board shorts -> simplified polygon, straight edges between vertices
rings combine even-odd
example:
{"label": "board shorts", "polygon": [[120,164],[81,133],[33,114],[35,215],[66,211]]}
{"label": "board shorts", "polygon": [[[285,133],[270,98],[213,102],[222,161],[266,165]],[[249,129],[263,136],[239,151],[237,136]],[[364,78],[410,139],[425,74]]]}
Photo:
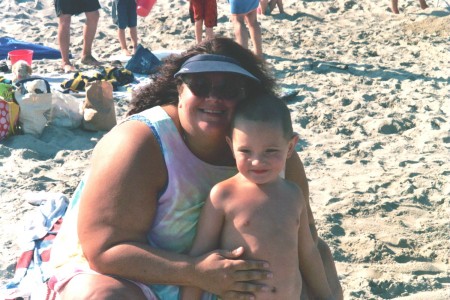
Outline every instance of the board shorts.
{"label": "board shorts", "polygon": [[256,10],[259,4],[259,0],[227,0],[230,4],[231,14],[246,14],[254,10]]}
{"label": "board shorts", "polygon": [[112,4],[112,17],[114,24],[118,26],[121,29],[136,27],[137,25],[137,5],[135,0],[114,0]]}
{"label": "board shorts", "polygon": [[61,14],[76,15],[87,12],[92,12],[100,9],[99,0],[54,0],[54,4],[57,16],[59,17]]}
{"label": "board shorts", "polygon": [[194,24],[195,21],[204,20],[205,26],[209,28],[217,26],[217,4],[216,0],[190,0],[190,8],[189,8],[191,20]]}

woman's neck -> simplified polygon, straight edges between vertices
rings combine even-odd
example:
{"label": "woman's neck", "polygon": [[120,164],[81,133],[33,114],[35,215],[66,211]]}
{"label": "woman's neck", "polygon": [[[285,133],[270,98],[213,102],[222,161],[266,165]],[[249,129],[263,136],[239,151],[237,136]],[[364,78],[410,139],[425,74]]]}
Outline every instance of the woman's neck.
{"label": "woman's neck", "polygon": [[213,165],[228,166],[234,166],[235,162],[230,149],[226,143],[224,137],[220,139],[215,139],[203,137],[196,137],[188,134],[183,131],[182,135],[185,143],[192,153],[200,159],[205,162]]}

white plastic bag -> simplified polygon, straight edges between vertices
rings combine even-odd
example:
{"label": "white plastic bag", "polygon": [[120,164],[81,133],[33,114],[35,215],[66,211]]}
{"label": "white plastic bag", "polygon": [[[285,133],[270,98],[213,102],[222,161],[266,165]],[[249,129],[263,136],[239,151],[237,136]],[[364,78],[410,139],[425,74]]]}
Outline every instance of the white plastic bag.
{"label": "white plastic bag", "polygon": [[53,91],[52,96],[52,105],[49,119],[49,123],[55,126],[65,127],[72,129],[80,127],[83,118],[83,114],[82,109],[83,99],[78,99],[72,95],[62,93],[58,91]]}
{"label": "white plastic bag", "polygon": [[51,93],[38,94],[28,93],[22,95],[19,91],[15,91],[15,98],[19,105],[20,109],[19,120],[22,125],[23,132],[27,134],[31,134],[36,136],[40,136],[44,129],[47,123],[47,119],[46,116],[51,109],[52,97]]}

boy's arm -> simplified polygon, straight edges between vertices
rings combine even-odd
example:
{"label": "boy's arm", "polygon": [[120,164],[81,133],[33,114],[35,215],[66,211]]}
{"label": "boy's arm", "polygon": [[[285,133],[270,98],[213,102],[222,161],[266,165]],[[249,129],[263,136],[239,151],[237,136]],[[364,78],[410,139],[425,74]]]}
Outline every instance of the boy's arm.
{"label": "boy's arm", "polygon": [[320,254],[312,237],[309,227],[306,207],[305,202],[301,199],[301,208],[300,225],[298,235],[298,243],[299,265],[300,271],[303,278],[306,282],[315,299],[334,299],[331,292],[321,258]]}
{"label": "boy's arm", "polygon": [[[209,196],[202,209],[197,227],[197,231],[195,239],[189,254],[193,256],[198,256],[218,248],[223,222],[223,212],[213,205],[210,197]],[[196,300],[201,298],[203,292],[200,288],[191,286],[186,286],[182,288],[180,300]]]}

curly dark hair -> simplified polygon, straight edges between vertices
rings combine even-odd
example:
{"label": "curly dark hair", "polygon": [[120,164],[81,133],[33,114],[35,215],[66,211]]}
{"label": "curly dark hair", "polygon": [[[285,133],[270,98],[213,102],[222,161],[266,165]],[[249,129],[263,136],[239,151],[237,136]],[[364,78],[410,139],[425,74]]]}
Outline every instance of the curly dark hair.
{"label": "curly dark hair", "polygon": [[230,38],[221,37],[217,37],[198,44],[179,55],[171,55],[164,59],[156,74],[152,76],[152,82],[136,91],[132,98],[130,109],[127,115],[132,115],[158,105],[174,104],[178,104],[178,87],[182,82],[180,78],[174,78],[174,74],[178,71],[183,63],[188,59],[199,54],[217,54],[231,57],[237,60],[241,66],[260,80],[260,84],[253,81],[248,80],[247,93],[249,97],[256,93],[264,92],[268,94],[275,94],[275,90],[276,84],[275,79],[269,72],[264,62],[258,58],[249,50],[244,48]]}

